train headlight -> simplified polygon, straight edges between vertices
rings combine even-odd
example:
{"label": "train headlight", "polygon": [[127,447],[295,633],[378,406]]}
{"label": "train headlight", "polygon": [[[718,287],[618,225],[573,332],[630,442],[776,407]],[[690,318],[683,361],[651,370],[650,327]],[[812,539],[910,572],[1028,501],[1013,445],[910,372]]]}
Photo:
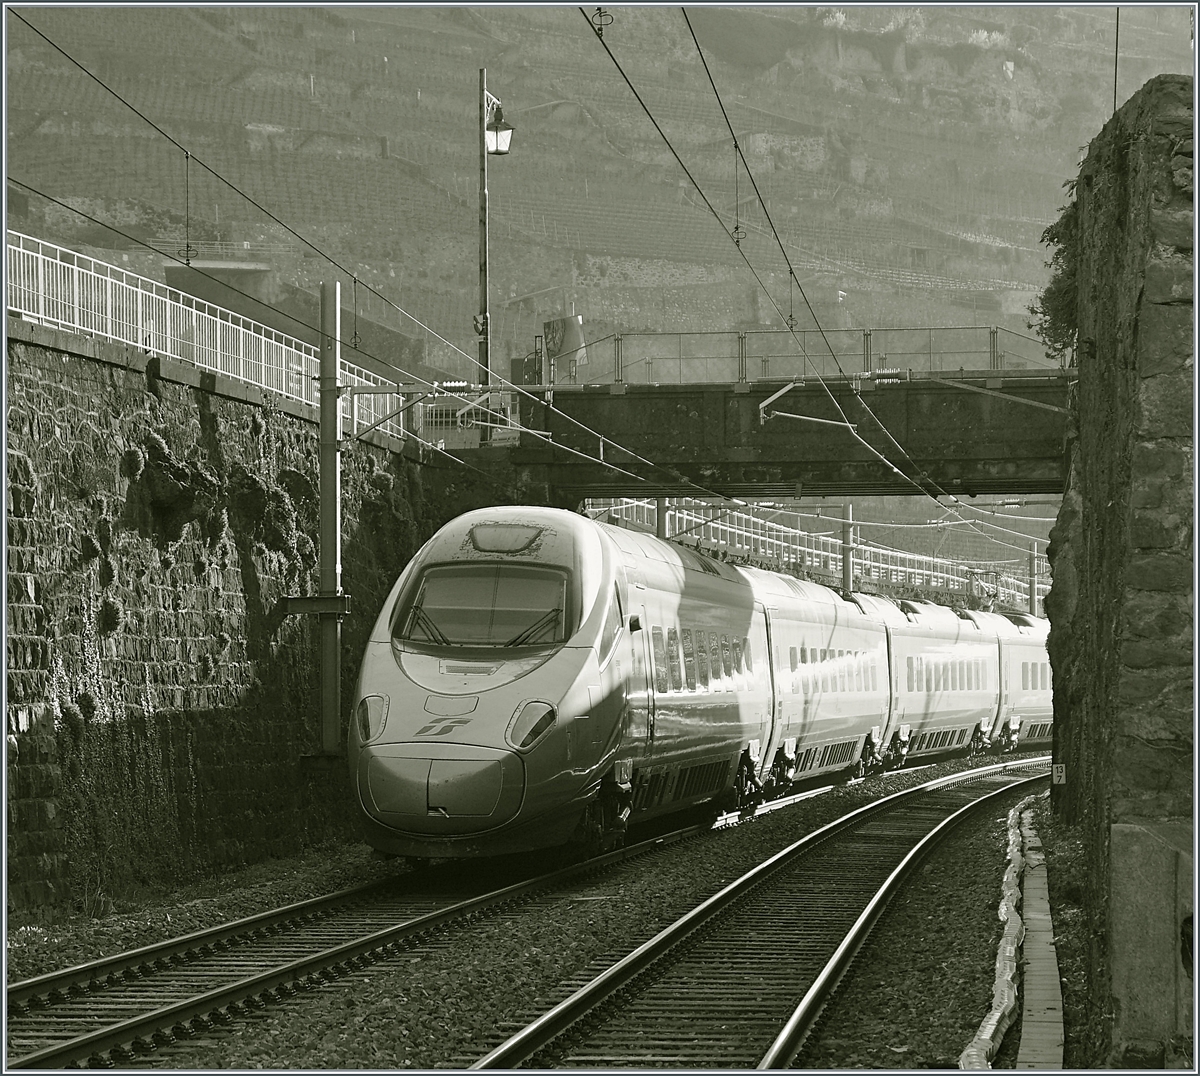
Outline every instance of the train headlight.
{"label": "train headlight", "polygon": [[368,695],[362,698],[356,710],[356,716],[360,741],[365,744],[380,735],[385,727],[389,703],[388,696]]}
{"label": "train headlight", "polygon": [[554,725],[556,718],[556,709],[547,702],[526,702],[518,713],[508,733],[509,741],[519,749],[528,749],[535,745]]}

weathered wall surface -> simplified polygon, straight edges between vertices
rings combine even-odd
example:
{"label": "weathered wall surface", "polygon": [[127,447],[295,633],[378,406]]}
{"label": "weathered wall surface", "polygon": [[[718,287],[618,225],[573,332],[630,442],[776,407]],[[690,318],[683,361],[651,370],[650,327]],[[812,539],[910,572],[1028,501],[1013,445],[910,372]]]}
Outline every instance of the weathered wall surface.
{"label": "weathered wall surface", "polygon": [[[318,490],[316,409],[265,400],[258,390],[112,344],[55,332],[10,318],[7,352],[8,434],[7,670],[8,898],[10,908],[74,899],[94,908],[136,885],[252,860],[351,832],[345,773],[309,774],[299,757],[320,750],[315,618],[282,616],[277,599],[316,592]],[[527,496],[442,459],[422,465],[382,440],[343,453],[343,588],[352,595],[353,613],[343,625],[343,724],[365,636],[400,568],[441,523],[464,510]]]}
{"label": "weathered wall surface", "polygon": [[1085,825],[1091,852],[1093,951],[1089,969],[1096,1016],[1090,1042],[1094,1064],[1161,1064],[1172,1035],[1191,1031],[1191,969],[1181,961],[1182,931],[1190,936],[1193,785],[1193,281],[1192,79],[1180,75],[1155,78],[1119,110],[1094,140],[1078,177],[1071,242],[1077,270],[1078,388],[1069,485],[1052,543],[1054,588],[1047,603],[1055,681],[1056,755],[1067,767],[1067,785],[1054,788],[1056,804],[1069,820]]}

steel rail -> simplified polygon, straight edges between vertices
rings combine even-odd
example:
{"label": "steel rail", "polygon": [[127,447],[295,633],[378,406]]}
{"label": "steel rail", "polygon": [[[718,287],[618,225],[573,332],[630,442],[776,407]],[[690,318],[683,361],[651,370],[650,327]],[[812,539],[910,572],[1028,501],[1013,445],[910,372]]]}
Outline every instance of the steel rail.
{"label": "steel rail", "polygon": [[894,895],[909,878],[921,860],[961,822],[982,809],[997,797],[1009,794],[1032,783],[1046,780],[1047,774],[1041,773],[992,792],[963,807],[936,826],[906,855],[873,897],[804,996],[776,1039],[757,1065],[757,1069],[782,1069],[790,1066],[824,1007],[833,997],[838,985]]}
{"label": "steel rail", "polygon": [[629,984],[658,959],[762,883],[824,841],[868,817],[887,810],[901,800],[976,780],[1001,771],[1049,763],[1049,755],[1006,762],[941,778],[890,795],[856,809],[788,846],[719,891],[616,963],[471,1065],[471,1070],[514,1068],[528,1060],[594,1008]]}
{"label": "steel rail", "polygon": [[113,983],[105,981],[132,968],[143,974],[165,969],[154,964],[194,951],[278,927],[289,927],[291,921],[327,913],[360,898],[367,898],[395,885],[395,879],[366,884],[298,902],[184,935],[20,981],[7,987],[6,997],[9,1013],[60,1000],[64,995],[79,996],[86,991],[97,991]]}
{"label": "steel rail", "polygon": [[195,1020],[228,1023],[244,1002],[255,1009],[282,996],[337,978],[353,966],[363,966],[402,950],[413,941],[454,921],[475,916],[495,907],[515,903],[542,891],[690,837],[708,832],[709,826],[692,826],[475,897],[316,953],[192,997],[8,1060],[7,1068],[17,1069],[62,1067],[73,1062],[103,1063],[100,1055],[133,1044],[135,1052],[150,1052],[152,1044],[195,1033]]}

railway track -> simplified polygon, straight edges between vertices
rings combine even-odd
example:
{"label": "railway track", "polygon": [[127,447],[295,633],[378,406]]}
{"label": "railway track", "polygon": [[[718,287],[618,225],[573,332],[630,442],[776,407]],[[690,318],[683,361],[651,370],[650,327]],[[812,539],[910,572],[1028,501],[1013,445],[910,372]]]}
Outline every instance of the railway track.
{"label": "railway track", "polygon": [[1046,778],[1046,758],[1013,761],[936,781],[865,806],[778,853],[577,989],[571,996],[518,1031],[473,1064],[472,1068],[563,1067],[786,1068],[891,896],[921,857],[959,821],[993,800]]}
{"label": "railway track", "polygon": [[[108,1067],[150,1054],[177,1041],[201,1035],[273,1003],[420,944],[438,932],[486,914],[528,914],[530,902],[587,877],[748,817],[732,813],[719,818],[714,826],[693,826],[668,833],[598,858],[486,891],[480,883],[463,884],[453,865],[338,892],[10,985],[7,990],[7,1058],[9,1068],[49,1068],[77,1065]],[[828,790],[828,785],[762,805],[755,813],[764,814]]]}

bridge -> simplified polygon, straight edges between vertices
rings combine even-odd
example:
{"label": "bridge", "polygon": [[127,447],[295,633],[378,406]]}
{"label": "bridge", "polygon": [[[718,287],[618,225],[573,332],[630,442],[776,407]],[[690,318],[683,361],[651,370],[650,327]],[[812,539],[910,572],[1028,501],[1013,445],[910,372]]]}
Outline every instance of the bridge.
{"label": "bridge", "polygon": [[[372,430],[444,448],[485,469],[495,465],[514,467],[564,505],[590,497],[679,496],[703,490],[740,498],[928,493],[976,494],[1061,493],[1065,486],[1066,397],[1074,373],[1048,364],[1038,342],[995,326],[960,327],[624,334],[542,361],[524,391],[430,388],[430,384],[391,387],[397,371],[355,351],[341,362],[343,433]],[[318,348],[113,266],[12,231],[8,233],[8,308],[21,317],[71,331],[110,338],[265,388],[314,406]]]}
{"label": "bridge", "polygon": [[[713,384],[619,384],[554,387],[552,411],[527,398],[520,401],[520,424],[545,434],[520,433],[520,445],[465,450],[463,457],[482,466],[498,453],[533,480],[545,484],[562,504],[588,497],[679,495],[689,482],[721,495],[741,498],[936,493],[960,494],[1063,493],[1066,478],[1065,445],[1069,371],[944,370],[885,377],[871,376]],[[639,462],[621,449],[630,449],[658,466]]]}

